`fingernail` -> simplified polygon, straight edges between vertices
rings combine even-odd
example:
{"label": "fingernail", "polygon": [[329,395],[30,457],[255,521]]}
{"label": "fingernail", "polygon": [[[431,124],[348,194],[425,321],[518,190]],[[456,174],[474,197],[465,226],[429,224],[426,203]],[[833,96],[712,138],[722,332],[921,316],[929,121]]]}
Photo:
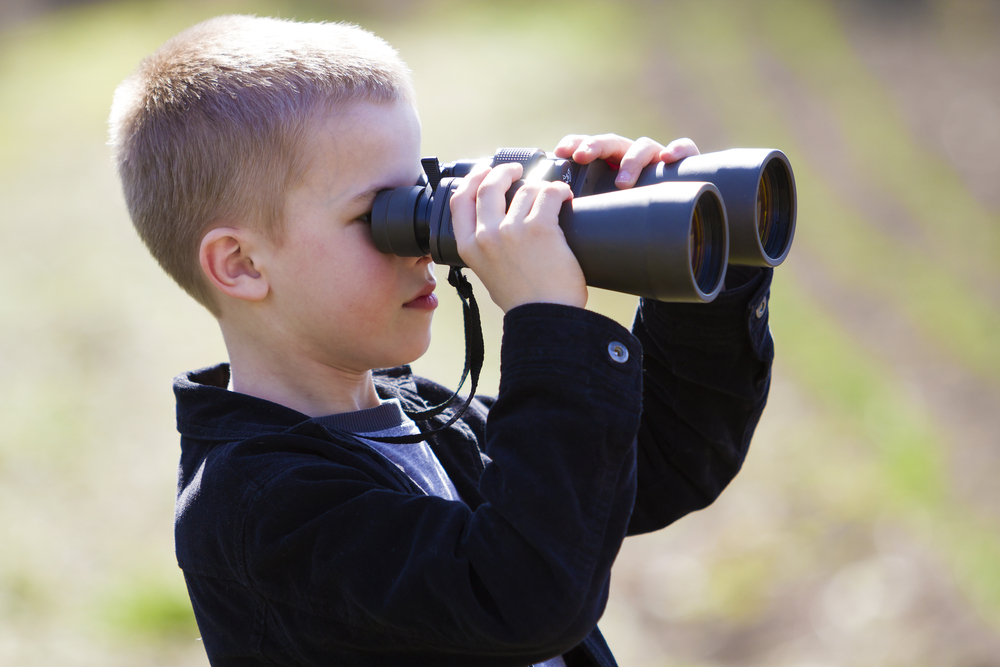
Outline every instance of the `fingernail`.
{"label": "fingernail", "polygon": [[632,174],[628,171],[624,169],[619,169],[618,173],[615,180],[619,183],[628,183],[632,181]]}

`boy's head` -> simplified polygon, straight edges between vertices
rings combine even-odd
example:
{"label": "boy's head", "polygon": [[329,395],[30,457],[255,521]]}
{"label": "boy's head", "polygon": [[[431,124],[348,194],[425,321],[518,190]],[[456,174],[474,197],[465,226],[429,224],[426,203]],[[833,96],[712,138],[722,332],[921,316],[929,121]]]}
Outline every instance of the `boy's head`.
{"label": "boy's head", "polygon": [[413,94],[409,72],[394,50],[381,39],[357,27],[340,24],[306,24],[276,19],[225,15],[199,24],[168,41],[116,89],[110,120],[110,138],[129,210],[139,235],[162,267],[191,295],[216,315],[221,314],[215,293],[200,266],[199,249],[206,232],[217,226],[234,224],[255,229],[278,243],[283,236],[286,195],[308,169],[310,139],[320,118],[357,103],[412,102]]}

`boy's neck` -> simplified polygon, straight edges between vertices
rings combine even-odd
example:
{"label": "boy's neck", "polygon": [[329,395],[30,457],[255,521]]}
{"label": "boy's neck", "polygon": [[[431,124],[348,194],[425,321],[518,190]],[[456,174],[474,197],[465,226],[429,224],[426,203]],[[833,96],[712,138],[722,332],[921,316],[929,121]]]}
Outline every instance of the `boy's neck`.
{"label": "boy's neck", "polygon": [[260,353],[260,349],[245,350],[226,339],[230,358],[231,387],[234,391],[264,399],[298,411],[310,417],[318,417],[355,411],[375,407],[380,404],[371,371],[352,371],[326,365],[307,358],[277,358]]}
{"label": "boy's neck", "polygon": [[298,411],[310,417],[318,417],[361,410],[378,406],[380,402],[370,371],[357,375],[348,374],[332,368],[326,377],[303,370],[302,374],[283,372],[278,373],[243,367],[231,360],[232,387],[234,391],[264,399]]}

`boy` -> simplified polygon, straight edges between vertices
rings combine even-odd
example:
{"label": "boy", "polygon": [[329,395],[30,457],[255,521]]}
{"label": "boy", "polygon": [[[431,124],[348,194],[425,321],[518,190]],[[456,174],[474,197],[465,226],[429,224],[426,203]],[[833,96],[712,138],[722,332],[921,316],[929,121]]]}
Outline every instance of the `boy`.
{"label": "boy", "polygon": [[[111,118],[111,139],[133,222],[154,256],[174,279],[218,318],[231,362],[175,379],[182,449],[175,529],[176,551],[212,665],[614,665],[596,626],[607,598],[611,567],[624,535],[657,529],[711,502],[739,469],[766,398],[773,352],[765,309],[770,271],[731,271],[729,289],[708,306],[641,302],[633,333],[586,309],[587,285],[557,225],[557,210],[572,195],[562,183],[534,183],[522,187],[506,213],[503,194],[521,174],[517,165],[475,169],[452,198],[452,212],[459,252],[505,312],[499,396],[475,400],[455,424],[415,445],[388,445],[373,438],[441,428],[449,411],[417,426],[405,416],[447,399],[450,392],[410,373],[406,365],[426,351],[436,299],[430,259],[383,255],[374,248],[366,218],[376,192],[418,180],[420,132],[408,72],[390,46],[356,27],[224,16],[193,27],[162,46],[117,90]],[[571,136],[555,152],[583,163],[602,158],[621,163],[619,185],[629,187],[644,164],[694,154],[693,143]]]}

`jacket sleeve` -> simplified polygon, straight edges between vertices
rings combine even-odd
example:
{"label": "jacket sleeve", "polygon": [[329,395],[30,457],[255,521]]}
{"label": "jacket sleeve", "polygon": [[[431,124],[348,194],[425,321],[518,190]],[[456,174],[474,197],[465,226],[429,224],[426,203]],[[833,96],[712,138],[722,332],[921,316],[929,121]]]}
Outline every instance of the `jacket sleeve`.
{"label": "jacket sleeve", "polygon": [[[428,655],[427,664],[529,664],[570,650],[594,628],[606,602],[611,567],[628,525],[635,496],[635,442],[641,410],[641,345],[628,331],[598,314],[561,306],[533,303],[513,310],[505,317],[500,392],[488,415],[485,447],[492,461],[482,474],[479,489],[485,501],[474,510],[461,503],[403,492],[387,483],[392,471],[377,474],[376,455],[358,442],[357,450],[339,447],[329,460],[311,454],[305,434],[292,436],[283,445],[302,453],[287,459],[270,478],[244,471],[255,482],[237,533],[242,562],[236,568],[245,584],[267,600],[270,626],[296,628],[284,649],[308,664],[330,660],[338,650],[366,646],[388,657]],[[268,447],[251,440],[244,457],[270,467]]]}
{"label": "jacket sleeve", "polygon": [[638,489],[635,509],[629,528],[630,535],[659,529],[685,515],[711,504],[738,472],[767,399],[774,349],[768,326],[768,302],[772,270],[730,267],[727,276],[727,288],[710,304],[662,303],[643,299],[632,330],[644,348],[643,391],[644,410],[638,440]]}

